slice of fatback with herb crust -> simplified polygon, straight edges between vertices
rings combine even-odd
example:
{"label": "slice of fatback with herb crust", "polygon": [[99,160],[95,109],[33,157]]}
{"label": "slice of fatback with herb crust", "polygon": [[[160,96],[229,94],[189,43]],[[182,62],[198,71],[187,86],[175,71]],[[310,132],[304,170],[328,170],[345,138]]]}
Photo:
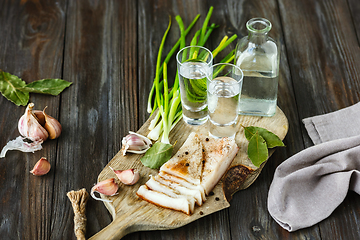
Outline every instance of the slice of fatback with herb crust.
{"label": "slice of fatback with herb crust", "polygon": [[168,161],[160,168],[160,172],[165,172],[184,179],[194,184],[199,185],[201,181],[201,174],[203,166],[203,147],[197,134],[192,132],[184,143],[174,156]]}
{"label": "slice of fatback with herb crust", "polygon": [[206,198],[205,190],[201,184],[197,185],[194,184],[189,182],[182,178],[163,172],[159,172],[159,173],[156,177],[158,176],[167,180],[172,181],[176,183],[189,189],[196,190],[200,192],[203,202],[205,202]]}
{"label": "slice of fatback with herb crust", "polygon": [[206,195],[210,193],[222,177],[230,165],[237,153],[239,149],[234,139],[226,138],[216,139],[193,133],[191,133],[183,145],[178,151],[173,158],[172,158],[160,168],[159,174],[155,176],[150,176],[150,179],[143,185],[139,189],[136,194],[141,198],[149,202],[162,207],[184,212],[184,213],[189,214],[193,213],[195,205],[195,201],[200,207],[206,199]]}
{"label": "slice of fatback with herb crust", "polygon": [[193,198],[198,206],[201,206],[205,200],[203,200],[202,195],[199,189],[191,189],[184,186],[176,182],[169,180],[166,179],[158,175],[157,174],[154,178],[156,181],[170,188],[179,193]]}
{"label": "slice of fatback with herb crust", "polygon": [[194,210],[195,206],[195,199],[194,197],[190,195],[182,194],[178,191],[177,190],[170,187],[161,183],[158,181],[152,176],[150,176],[150,178],[145,184],[150,190],[160,192],[169,196],[173,198],[182,198],[184,197],[188,199],[190,210],[191,214]]}
{"label": "slice of fatback with herb crust", "polygon": [[188,199],[185,197],[174,198],[167,195],[163,193],[157,191],[151,190],[145,185],[141,185],[136,193],[137,195],[138,196],[144,200],[156,205],[162,207],[166,208],[183,212],[189,215],[192,213]]}
{"label": "slice of fatback with herb crust", "polygon": [[201,179],[201,184],[205,190],[205,193],[208,195],[222,177],[232,162],[236,155],[239,149],[234,139],[228,138],[215,139],[210,137],[200,136],[201,140],[204,150],[204,161],[202,174]]}

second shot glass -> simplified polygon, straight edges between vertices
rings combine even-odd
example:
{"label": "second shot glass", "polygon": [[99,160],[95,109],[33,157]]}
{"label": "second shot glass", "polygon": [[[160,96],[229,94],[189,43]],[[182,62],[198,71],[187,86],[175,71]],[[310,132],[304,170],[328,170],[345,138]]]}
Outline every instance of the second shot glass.
{"label": "second shot glass", "polygon": [[239,67],[229,63],[220,63],[212,66],[212,70],[207,77],[207,96],[209,120],[209,135],[215,138],[227,137],[234,138],[237,131],[236,126],[237,126],[239,106],[239,100],[241,93],[243,78],[243,72]]}

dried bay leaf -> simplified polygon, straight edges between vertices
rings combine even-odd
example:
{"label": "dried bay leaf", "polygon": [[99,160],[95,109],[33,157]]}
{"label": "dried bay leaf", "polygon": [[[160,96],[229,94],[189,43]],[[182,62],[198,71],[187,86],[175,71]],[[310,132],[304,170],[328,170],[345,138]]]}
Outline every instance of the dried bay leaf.
{"label": "dried bay leaf", "polygon": [[30,83],[25,86],[21,90],[34,93],[48,94],[53,95],[57,95],[61,93],[65,88],[70,86],[73,83],[60,79],[41,79],[43,80],[38,80]]}
{"label": "dried bay leaf", "polygon": [[9,73],[0,70],[0,91],[5,98],[14,103],[18,106],[26,106],[29,100],[29,92],[35,93],[48,94],[53,95],[57,95],[61,93],[65,88],[70,86],[73,83],[60,79],[46,79],[38,80],[28,84],[24,81],[18,77]]}
{"label": "dried bay leaf", "polygon": [[144,156],[140,159],[143,165],[153,169],[157,169],[159,168],[170,159],[172,155],[173,147],[171,144],[166,144],[161,142],[157,142],[149,149],[148,149]]}
{"label": "dried bay leaf", "polygon": [[9,73],[0,70],[0,91],[4,97],[18,106],[26,106],[29,100],[29,93],[23,91],[20,89],[26,86],[26,82],[22,80],[18,77]]}
{"label": "dried bay leaf", "polygon": [[271,132],[264,128],[252,126],[248,126],[250,127],[244,127],[245,131],[245,136],[249,142],[251,138],[257,133],[265,140],[268,148],[280,147],[284,147],[285,145],[277,135]]}
{"label": "dried bay leaf", "polygon": [[259,167],[263,162],[267,160],[268,156],[268,148],[266,142],[263,137],[262,138],[258,132],[257,132],[250,138],[248,148],[248,155],[253,164],[257,167]]}

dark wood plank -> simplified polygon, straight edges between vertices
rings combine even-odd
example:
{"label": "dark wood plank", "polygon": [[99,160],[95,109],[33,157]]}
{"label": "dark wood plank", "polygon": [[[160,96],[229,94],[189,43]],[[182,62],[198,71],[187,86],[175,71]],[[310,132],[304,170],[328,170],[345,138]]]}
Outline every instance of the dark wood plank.
{"label": "dark wood plank", "polygon": [[[64,78],[72,82],[72,86],[62,97],[60,119],[63,123],[64,134],[59,140],[58,159],[55,166],[56,170],[54,185],[52,231],[54,239],[75,239],[73,231],[73,215],[70,203],[66,196],[66,192],[84,187],[89,191],[97,180],[97,176],[110,159],[120,150],[122,138],[128,130],[133,130],[139,127],[134,119],[138,119],[137,98],[137,78],[136,71],[137,67],[136,52],[136,2],[132,1],[69,1],[66,25],[64,61]],[[87,237],[91,236],[111,222],[111,217],[102,202],[89,199],[87,210],[88,226]]]}
{"label": "dark wood plank", "polygon": [[[303,103],[298,105],[301,118],[332,111],[351,105],[358,101],[359,97],[357,94],[359,78],[357,63],[359,59],[358,54],[359,50],[356,35],[347,2],[345,1],[307,1],[295,4],[287,1],[280,1],[280,5],[283,25],[286,30],[285,35],[286,44],[292,50],[287,52],[289,56],[292,75],[295,88],[301,90],[296,93],[296,99],[307,99]],[[295,31],[303,34],[302,38],[296,37]],[[308,99],[315,100],[314,102]]]}
{"label": "dark wood plank", "polygon": [[[55,2],[51,1],[0,1],[0,25],[2,30],[0,34],[0,68],[5,71],[18,76],[28,83],[38,79],[62,77],[63,43],[65,23],[65,15],[66,1]],[[33,153],[23,153],[16,151],[10,151],[0,162],[0,183],[2,187],[0,191],[0,213],[0,220],[1,224],[0,233],[2,239],[48,239],[51,234],[52,216],[52,202],[54,177],[55,171],[51,170],[49,174],[43,177],[36,177],[29,173],[35,164],[41,157],[45,157],[54,165],[57,153],[57,139],[43,143],[43,150]],[[25,107],[18,107],[0,96],[0,115],[1,119],[0,126],[0,149],[9,141],[19,136],[17,125],[18,120],[25,111]],[[35,103],[35,109],[42,109],[48,105],[48,114],[58,118],[60,96],[55,97],[36,94],[30,94],[30,101]]]}
{"label": "dark wood plank", "polygon": [[[295,1],[279,0],[281,19],[284,31],[284,36],[295,94],[300,119],[311,116],[329,112],[351,105],[359,101],[359,67],[358,63],[360,59],[358,43],[353,20],[350,13],[347,1]],[[359,196],[350,193],[344,202],[330,217],[318,224],[322,239],[360,239],[357,223],[360,217],[353,212],[359,212]],[[306,147],[313,145],[304,129],[303,136]]]}
{"label": "dark wood plank", "polygon": [[356,31],[357,35],[358,42],[360,45],[360,27],[358,23],[360,22],[360,2],[356,0],[348,0],[349,7],[349,11],[350,11],[354,27]]}

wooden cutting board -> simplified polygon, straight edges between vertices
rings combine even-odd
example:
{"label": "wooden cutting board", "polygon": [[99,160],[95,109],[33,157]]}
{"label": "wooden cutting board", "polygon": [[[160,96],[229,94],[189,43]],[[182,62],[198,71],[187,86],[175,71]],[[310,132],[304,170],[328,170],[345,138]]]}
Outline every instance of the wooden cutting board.
{"label": "wooden cutting board", "polygon": [[[214,188],[213,193],[208,196],[206,202],[200,207],[196,205],[194,213],[190,216],[180,212],[159,207],[149,203],[137,197],[136,192],[140,186],[148,180],[150,175],[156,175],[158,171],[143,166],[139,159],[144,155],[128,153],[125,157],[120,150],[98,176],[98,182],[111,178],[116,178],[116,176],[110,168],[122,170],[134,168],[139,170],[141,177],[139,181],[133,186],[128,186],[121,184],[117,195],[111,197],[101,196],[104,199],[112,200],[112,203],[104,202],[106,207],[112,215],[113,220],[110,224],[95,235],[90,240],[120,239],[127,234],[137,231],[174,229],[182,226],[215,212],[226,208],[230,206],[229,202],[235,192],[249,187],[257,178],[266,162],[265,162],[258,168],[253,165],[247,156],[247,150],[248,142],[245,137],[243,128],[240,126],[256,126],[265,128],[284,139],[288,130],[288,120],[280,108],[277,108],[276,114],[272,117],[239,116],[238,129],[235,139],[239,147],[239,151],[233,162],[221,181]],[[204,134],[207,134],[207,125],[197,126],[189,126],[181,120],[170,133],[170,140],[171,144],[175,143],[173,154],[180,148],[192,131]],[[146,136],[148,133],[148,127],[152,119],[150,117],[140,129],[138,133]],[[275,150],[271,149],[269,153],[269,157]]]}

